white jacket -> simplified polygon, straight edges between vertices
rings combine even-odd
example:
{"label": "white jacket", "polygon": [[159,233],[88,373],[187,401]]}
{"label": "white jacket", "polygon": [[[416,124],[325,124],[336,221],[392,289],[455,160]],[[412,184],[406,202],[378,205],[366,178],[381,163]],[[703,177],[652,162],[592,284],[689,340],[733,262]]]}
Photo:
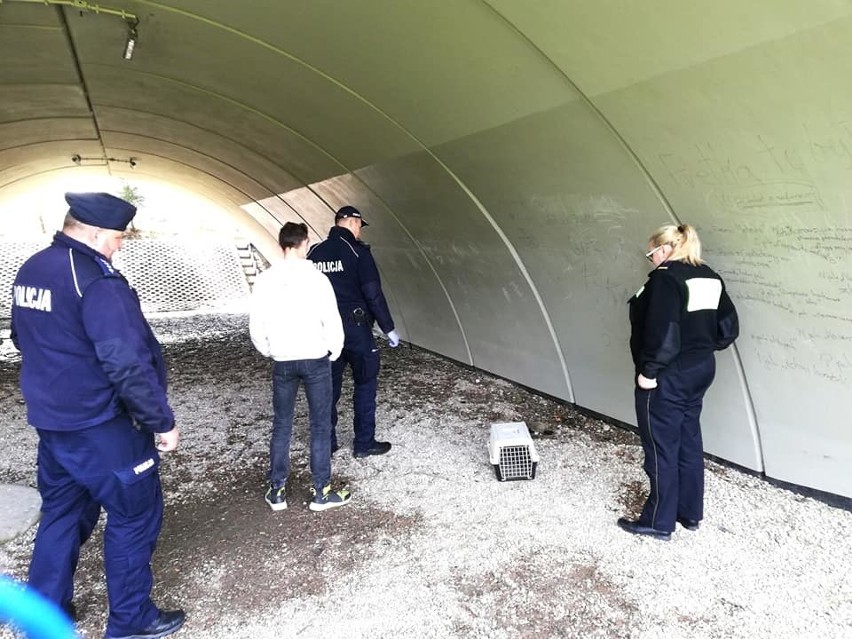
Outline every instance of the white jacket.
{"label": "white jacket", "polygon": [[333,289],[327,277],[318,271],[310,261],[297,258],[279,260],[259,275],[255,281],[251,300],[249,324],[250,335],[254,345],[260,353],[277,361],[285,361],[321,358],[328,354],[332,361],[338,358],[343,347],[344,333]]}

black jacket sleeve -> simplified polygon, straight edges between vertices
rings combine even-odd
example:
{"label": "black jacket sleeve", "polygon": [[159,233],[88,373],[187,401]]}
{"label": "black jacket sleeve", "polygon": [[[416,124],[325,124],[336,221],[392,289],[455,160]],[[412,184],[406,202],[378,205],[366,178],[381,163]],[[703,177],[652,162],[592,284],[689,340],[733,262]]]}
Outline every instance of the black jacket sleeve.
{"label": "black jacket sleeve", "polygon": [[639,369],[642,375],[650,379],[655,379],[660,371],[666,368],[678,355],[681,349],[681,318],[684,305],[684,293],[678,281],[659,270],[651,274],[646,292],[649,297],[647,302],[648,306],[645,318],[644,337]]}
{"label": "black jacket sleeve", "polygon": [[739,328],[738,315],[734,305],[724,288],[723,289],[717,313],[717,333],[716,350],[722,350],[728,347],[739,336]]}
{"label": "black jacket sleeve", "polygon": [[368,248],[362,246],[363,250],[360,254],[358,259],[359,279],[361,291],[370,313],[376,320],[383,333],[388,333],[394,329],[394,323],[385,297],[382,290],[380,276],[374,260]]}

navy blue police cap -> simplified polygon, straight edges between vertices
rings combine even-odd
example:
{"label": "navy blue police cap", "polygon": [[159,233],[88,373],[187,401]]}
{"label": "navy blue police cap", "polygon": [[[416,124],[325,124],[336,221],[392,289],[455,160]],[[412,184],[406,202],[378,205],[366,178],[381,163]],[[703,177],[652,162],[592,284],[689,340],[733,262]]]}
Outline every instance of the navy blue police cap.
{"label": "navy blue police cap", "polygon": [[101,228],[119,231],[124,231],[135,215],[137,210],[135,206],[122,199],[107,193],[65,193],[65,199],[69,206],[69,212],[72,217],[85,224]]}
{"label": "navy blue police cap", "polygon": [[345,218],[356,218],[361,220],[363,226],[368,226],[368,223],[363,219],[362,215],[359,210],[352,206],[347,205],[340,208],[337,212],[335,216],[335,222]]}

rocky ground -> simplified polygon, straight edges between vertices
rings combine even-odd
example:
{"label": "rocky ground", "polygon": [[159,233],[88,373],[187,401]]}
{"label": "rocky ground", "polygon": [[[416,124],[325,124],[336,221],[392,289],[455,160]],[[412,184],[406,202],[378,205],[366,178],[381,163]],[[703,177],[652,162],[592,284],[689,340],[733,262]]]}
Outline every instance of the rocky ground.
{"label": "rocky ground", "polygon": [[[173,405],[183,434],[180,451],[164,457],[162,475],[168,504],[155,563],[155,600],[165,607],[185,607],[189,621],[176,637],[188,639],[354,638],[725,637],[852,637],[852,514],[708,461],[706,521],[698,532],[677,531],[669,543],[634,537],[616,528],[614,519],[641,506],[646,484],[641,468],[641,448],[635,436],[509,383],[412,348],[384,349],[379,398],[379,436],[395,444],[389,455],[356,461],[345,447],[333,457],[335,479],[353,490],[352,505],[322,513],[309,512],[306,405],[299,400],[287,510],[274,514],[263,501],[271,409],[270,365],[251,348],[244,315],[164,317],[151,322],[166,347]],[[34,485],[36,436],[28,426],[17,385],[18,366],[13,353],[0,362],[0,406],[4,446],[0,451],[0,482]],[[534,480],[498,483],[488,457],[488,432],[492,422],[524,420],[540,432],[534,441],[541,460]],[[99,534],[85,546],[76,582],[81,634],[88,639],[103,636],[106,603]],[[24,578],[33,532],[0,546],[0,572]],[[342,442],[351,441],[351,431],[342,429]],[[352,413],[341,404],[344,425]],[[0,630],[0,639],[14,636],[10,630]]]}

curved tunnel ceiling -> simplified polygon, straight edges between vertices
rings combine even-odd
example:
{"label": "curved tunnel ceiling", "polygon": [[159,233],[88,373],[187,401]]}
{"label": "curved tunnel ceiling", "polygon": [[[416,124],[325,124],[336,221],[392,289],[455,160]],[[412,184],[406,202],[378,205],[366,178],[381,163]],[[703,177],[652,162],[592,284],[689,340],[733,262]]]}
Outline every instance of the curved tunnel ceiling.
{"label": "curved tunnel ceiling", "polygon": [[[852,175],[852,4],[833,1],[760,0],[750,3],[724,0],[700,9],[672,0],[642,2],[463,0],[444,3],[390,0],[286,2],[216,0],[83,2],[3,0],[0,14],[0,197],[31,188],[60,174],[88,171],[161,179],[195,191],[243,216],[249,233],[269,252],[280,222],[301,219],[323,236],[337,207],[348,202],[363,210],[401,333],[419,345],[623,421],[634,423],[625,300],[645,281],[642,253],[649,231],[671,220],[689,221],[699,228],[710,263],[723,274],[741,314],[743,333],[737,348],[720,354],[717,380],[706,400],[704,431],[707,452],[786,481],[852,497],[852,441],[847,406],[852,390]],[[138,39],[132,60],[122,58],[130,22],[138,18]]]}

